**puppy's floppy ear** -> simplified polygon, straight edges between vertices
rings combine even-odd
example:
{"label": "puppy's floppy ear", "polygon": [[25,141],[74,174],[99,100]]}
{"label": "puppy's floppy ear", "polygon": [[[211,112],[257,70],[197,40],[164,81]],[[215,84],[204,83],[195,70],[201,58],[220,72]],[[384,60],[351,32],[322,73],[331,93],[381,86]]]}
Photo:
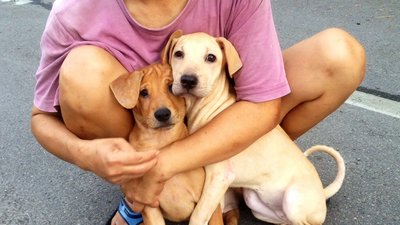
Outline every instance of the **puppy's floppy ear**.
{"label": "puppy's floppy ear", "polygon": [[125,74],[120,76],[111,83],[110,86],[111,89],[118,102],[124,107],[128,109],[130,109],[134,108],[137,103],[139,95],[141,81],[144,75],[144,71],[133,71],[135,72]]}
{"label": "puppy's floppy ear", "polygon": [[178,30],[174,32],[173,32],[170,37],[164,48],[161,53],[161,63],[164,64],[169,64],[172,55],[172,51],[175,46],[177,39],[183,35],[183,31],[182,30]]}
{"label": "puppy's floppy ear", "polygon": [[217,43],[219,44],[224,54],[224,55],[227,65],[229,75],[232,77],[234,73],[235,73],[242,67],[242,63],[238,53],[232,43],[226,39],[222,37],[217,37],[219,38],[216,38]]}

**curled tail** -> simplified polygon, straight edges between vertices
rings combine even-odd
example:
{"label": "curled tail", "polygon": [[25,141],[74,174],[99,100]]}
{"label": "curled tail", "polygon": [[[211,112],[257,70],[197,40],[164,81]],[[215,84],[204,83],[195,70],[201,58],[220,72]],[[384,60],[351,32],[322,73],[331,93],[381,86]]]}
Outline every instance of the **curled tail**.
{"label": "curled tail", "polygon": [[337,168],[337,174],[333,182],[326,187],[325,186],[324,191],[326,199],[328,199],[333,196],[336,192],[338,192],[342,185],[345,177],[345,164],[343,159],[339,152],[332,148],[327,146],[321,145],[317,145],[307,149],[303,154],[307,157],[313,153],[316,152],[324,152],[328,154],[334,158],[336,162]]}

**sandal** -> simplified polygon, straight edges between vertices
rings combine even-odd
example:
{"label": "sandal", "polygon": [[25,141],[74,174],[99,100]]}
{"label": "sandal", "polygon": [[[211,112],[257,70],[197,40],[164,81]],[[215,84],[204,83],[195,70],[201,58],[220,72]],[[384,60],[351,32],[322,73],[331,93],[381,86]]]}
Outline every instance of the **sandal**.
{"label": "sandal", "polygon": [[111,222],[112,219],[115,215],[118,212],[128,225],[138,225],[142,223],[143,223],[143,218],[141,214],[142,213],[137,213],[132,210],[127,203],[124,198],[121,198],[121,200],[118,209],[113,214],[109,220],[106,224],[108,225],[112,223]]}
{"label": "sandal", "polygon": [[143,218],[141,214],[142,213],[137,213],[132,210],[126,202],[124,198],[122,198],[119,205],[118,211],[122,217],[126,222],[129,225],[138,225],[142,223],[143,223]]}

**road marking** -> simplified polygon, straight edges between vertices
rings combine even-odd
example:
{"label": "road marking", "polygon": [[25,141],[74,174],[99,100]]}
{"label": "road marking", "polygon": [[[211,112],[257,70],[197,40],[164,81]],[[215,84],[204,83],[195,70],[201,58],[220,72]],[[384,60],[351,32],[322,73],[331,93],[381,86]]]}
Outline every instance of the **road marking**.
{"label": "road marking", "polygon": [[16,3],[14,4],[18,5],[22,5],[32,3],[32,1],[30,0],[16,0]]}
{"label": "road marking", "polygon": [[30,0],[1,0],[1,2],[15,2],[16,5],[22,5],[30,3],[32,3],[32,1]]}
{"label": "road marking", "polygon": [[355,91],[345,103],[366,109],[372,111],[387,115],[396,118],[400,119],[400,102],[395,101],[388,99],[387,99],[370,94],[364,93],[365,92]]}

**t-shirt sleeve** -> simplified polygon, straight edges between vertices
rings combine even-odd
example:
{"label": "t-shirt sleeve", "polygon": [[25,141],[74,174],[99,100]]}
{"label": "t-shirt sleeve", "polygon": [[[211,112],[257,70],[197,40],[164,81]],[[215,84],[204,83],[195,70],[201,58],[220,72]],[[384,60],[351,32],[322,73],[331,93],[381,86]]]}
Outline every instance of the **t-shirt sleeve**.
{"label": "t-shirt sleeve", "polygon": [[227,37],[233,44],[239,53],[243,64],[242,68],[238,73],[234,75],[235,84],[235,88],[237,95],[237,100],[244,100],[254,102],[262,102],[279,98],[291,92],[286,77],[281,50],[273,20],[271,5],[270,1],[266,0],[243,0],[237,2],[234,11],[234,16],[230,16],[230,21],[228,25]]}
{"label": "t-shirt sleeve", "polygon": [[55,112],[58,104],[59,71],[62,64],[70,49],[73,39],[69,33],[65,29],[54,14],[50,14],[40,42],[41,50],[41,58],[39,66],[35,76],[36,82],[34,93],[34,105],[41,110],[49,112]]}

